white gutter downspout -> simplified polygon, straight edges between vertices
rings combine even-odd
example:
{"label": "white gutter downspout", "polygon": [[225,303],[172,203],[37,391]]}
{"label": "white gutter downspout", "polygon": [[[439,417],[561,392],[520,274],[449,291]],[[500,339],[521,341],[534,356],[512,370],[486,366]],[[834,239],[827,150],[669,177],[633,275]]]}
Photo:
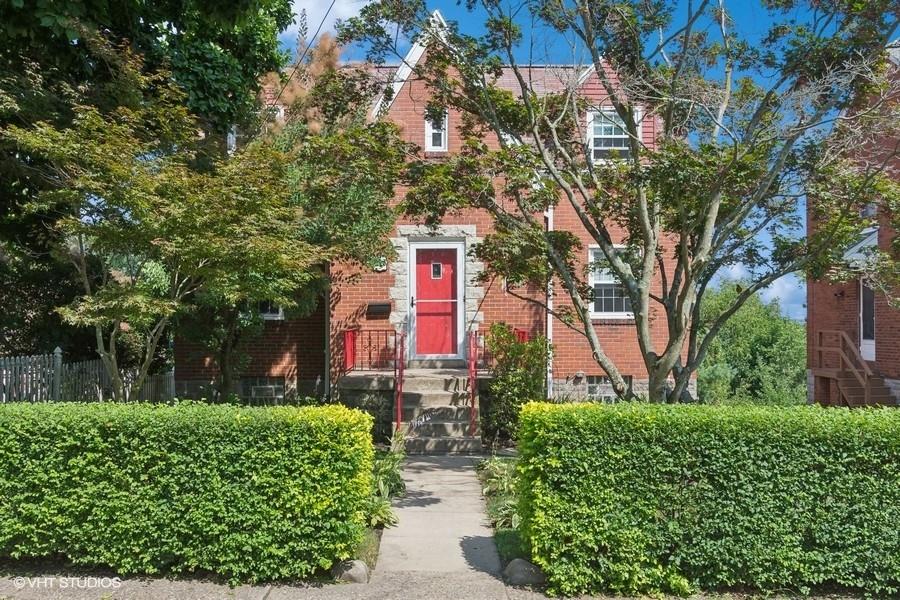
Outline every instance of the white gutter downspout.
{"label": "white gutter downspout", "polygon": [[[553,303],[553,285],[551,277],[547,284],[546,295],[546,322],[545,329],[549,358],[547,362],[546,383],[546,395],[547,399],[553,399],[553,358],[552,354],[553,332],[553,319],[552,315]],[[545,212],[545,221],[547,233],[554,231],[554,207],[550,206]]]}

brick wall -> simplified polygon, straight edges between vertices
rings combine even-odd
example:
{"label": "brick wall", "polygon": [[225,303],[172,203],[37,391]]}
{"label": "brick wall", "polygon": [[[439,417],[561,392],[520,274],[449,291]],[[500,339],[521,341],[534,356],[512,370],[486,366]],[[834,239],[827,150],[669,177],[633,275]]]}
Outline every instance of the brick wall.
{"label": "brick wall", "polygon": [[[250,360],[241,375],[245,377],[260,377],[283,378],[287,391],[303,394],[320,392],[324,373],[325,309],[323,304],[309,317],[265,321],[263,333],[245,345]],[[175,377],[180,386],[180,393],[191,393],[209,383],[215,377],[215,370],[210,358],[199,345],[178,338],[175,345]],[[317,380],[320,389],[316,390]]]}
{"label": "brick wall", "polygon": [[[337,349],[340,345],[339,332],[346,328],[383,329],[392,327],[388,318],[370,319],[364,315],[367,302],[386,300],[396,281],[390,270],[383,273],[359,273],[336,269],[347,282],[340,284],[334,305],[333,328]],[[499,279],[484,285],[484,298],[480,306],[483,317],[482,331],[494,322],[501,321],[533,333],[545,333],[545,312],[539,307],[515,297]],[[609,355],[626,375],[632,375],[636,381],[647,377],[636,337],[633,320],[616,320],[595,321],[599,337]],[[601,375],[602,371],[592,357],[590,348],[583,336],[555,320],[553,328],[553,342],[555,350],[554,378],[564,379],[579,371],[589,375]],[[400,126],[406,140],[422,146],[425,133],[425,110],[428,94],[422,81],[410,81],[403,87],[391,106],[388,117]],[[584,245],[583,258],[586,264],[592,239],[582,226],[571,206],[562,201],[554,214],[555,229],[575,231]],[[466,210],[446,217],[443,223],[447,225],[467,225],[475,227],[479,239],[492,230],[492,220],[486,212],[478,210]],[[460,150],[462,141],[455,129],[459,124],[461,115],[451,110],[448,116],[449,127],[448,154]],[[666,337],[665,315],[660,310],[654,309],[652,331],[653,340],[661,347]],[[596,100],[605,97],[597,76],[593,75],[585,83],[585,93]],[[653,119],[645,118],[641,130],[645,143],[652,146],[655,138],[657,122]],[[556,307],[571,305],[571,301],[561,286],[557,285]],[[533,289],[515,290],[516,294],[544,300],[544,290]],[[624,239],[624,231],[614,229],[615,242]],[[396,200],[402,199],[407,190],[398,186]],[[408,219],[400,218],[397,226],[413,225]],[[440,159],[442,153],[428,153],[427,158]],[[655,292],[660,292],[661,285],[659,279],[653,283]],[[487,139],[488,145],[496,145],[496,139]],[[399,298],[394,300],[395,308],[397,302],[407,302]]]}
{"label": "brick wall", "polygon": [[[331,321],[332,377],[340,371],[343,349],[342,332],[347,329],[390,330],[395,329],[388,315],[374,317],[367,314],[366,308],[369,303],[391,301],[394,310],[407,310],[397,304],[409,302],[406,294],[391,299],[391,289],[399,284],[390,266],[385,272],[369,272],[338,264],[333,269],[332,317]],[[268,323],[265,333],[253,349],[249,375],[283,376],[300,380],[318,375],[322,369],[324,315],[319,313],[312,318],[299,322]],[[518,298],[513,294],[543,300],[546,292],[539,288],[507,290],[502,280],[486,282],[480,291],[483,296],[478,307],[483,319],[479,327],[483,331],[493,322],[502,321],[535,334],[546,332],[546,316],[541,308]],[[626,376],[632,376],[636,384],[647,379],[632,320],[617,320],[595,321],[599,338],[608,354]],[[553,326],[554,362],[554,379],[564,380],[579,372],[589,375],[602,375],[583,336],[556,319]],[[406,140],[422,147],[425,137],[425,110],[428,94],[423,81],[411,80],[403,87],[394,99],[387,117],[399,125]],[[180,342],[176,349],[177,379],[195,379],[212,376],[207,361],[187,344]],[[466,241],[469,246],[492,230],[492,219],[485,211],[466,210],[446,217],[444,226],[464,225],[475,230],[474,239]],[[592,240],[580,223],[572,207],[562,201],[554,214],[555,229],[575,231],[585,247],[581,255],[586,264]],[[448,116],[450,133],[447,153],[428,153],[425,157],[437,160],[461,149],[462,141],[456,130],[460,123],[460,114],[451,110]],[[653,309],[652,338],[661,351],[666,335],[665,316],[659,309]],[[584,84],[585,94],[598,103],[606,96],[595,73]],[[656,134],[657,121],[653,118],[644,118],[641,127],[644,142],[652,148]],[[557,285],[556,307],[572,304],[563,288]],[[400,217],[392,237],[400,236],[399,228],[416,224]],[[394,202],[400,202],[407,190],[398,185]],[[614,241],[624,240],[624,232],[613,229]],[[489,137],[485,142],[496,147],[498,140]],[[661,291],[658,279],[653,283],[655,292]]]}

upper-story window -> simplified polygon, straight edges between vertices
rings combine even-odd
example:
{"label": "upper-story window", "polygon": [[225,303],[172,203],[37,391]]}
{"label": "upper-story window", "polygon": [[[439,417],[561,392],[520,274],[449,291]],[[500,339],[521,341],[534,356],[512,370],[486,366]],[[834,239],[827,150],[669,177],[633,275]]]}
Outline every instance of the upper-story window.
{"label": "upper-story window", "polygon": [[263,301],[258,303],[258,308],[260,316],[265,320],[284,320],[284,312],[282,307],[271,301]]}
{"label": "upper-story window", "polygon": [[440,120],[436,122],[430,119],[426,115],[425,124],[425,151],[447,151],[448,147],[447,141],[448,135],[448,114],[445,112]]}
{"label": "upper-story window", "polygon": [[625,123],[614,109],[610,107],[588,113],[588,141],[592,157],[594,161],[608,160],[614,158],[629,158],[630,151],[629,137]]}
{"label": "upper-story window", "polygon": [[630,298],[624,285],[622,285],[609,267],[601,248],[589,248],[589,258],[590,264],[589,281],[593,294],[591,309],[591,316],[595,318],[632,318],[633,315]]}

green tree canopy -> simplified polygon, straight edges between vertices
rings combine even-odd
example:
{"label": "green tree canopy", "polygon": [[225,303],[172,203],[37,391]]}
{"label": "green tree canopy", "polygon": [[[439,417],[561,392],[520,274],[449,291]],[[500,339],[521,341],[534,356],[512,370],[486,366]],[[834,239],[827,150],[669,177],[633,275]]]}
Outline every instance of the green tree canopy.
{"label": "green tree canopy", "polygon": [[[465,3],[487,15],[483,34],[472,35],[433,19],[422,0],[383,0],[368,5],[342,28],[342,39],[364,42],[373,61],[401,54],[397,41],[420,35],[430,51],[413,72],[432,91],[431,113],[449,107],[459,112],[464,150],[443,161],[421,161],[411,166],[407,212],[431,224],[464,207],[486,210],[496,225],[478,249],[488,276],[499,275],[514,283],[551,285],[571,302],[571,310],[554,303],[555,315],[583,336],[620,397],[632,394],[599,329],[594,326],[586,250],[571,232],[547,230],[542,213],[563,206],[574,215],[602,256],[600,262],[619,281],[633,311],[633,323],[653,401],[680,401],[721,328],[755,293],[786,274],[802,271],[821,276],[843,260],[843,250],[873,218],[862,209],[872,203],[891,208],[900,196],[900,186],[885,173],[895,146],[874,154],[859,150],[898,138],[898,78],[889,72],[886,48],[900,22],[895,0],[759,2],[769,26],[760,40],[751,24],[735,22],[725,0],[672,1],[616,0],[539,0],[522,4],[486,1]],[[747,285],[711,324],[701,318],[704,295],[720,273],[736,264],[749,270]],[[537,77],[530,65],[553,61],[539,41],[552,38],[556,53],[573,57],[571,65]],[[589,116],[616,131],[619,149],[594,148]],[[809,205],[818,226],[807,237],[803,209]],[[584,73],[597,78],[590,94],[582,83]],[[659,321],[667,325],[663,336],[653,333]],[[652,126],[653,137],[643,135],[642,122]],[[546,76],[560,91],[547,93]],[[524,35],[520,23],[530,24],[530,35]]]}
{"label": "green tree canopy", "polygon": [[[283,66],[287,57],[280,48],[278,36],[292,21],[290,0],[239,0],[232,2],[181,0],[101,2],[92,0],[11,0],[0,3],[0,128],[12,125],[24,128],[40,122],[61,129],[71,126],[83,107],[94,107],[100,115],[109,115],[120,107],[137,110],[149,91],[136,84],[134,71],[122,67],[133,56],[140,56],[143,75],[165,70],[184,93],[181,101],[197,117],[193,126],[207,131],[205,153],[223,154],[225,129],[233,123],[245,123],[256,118],[260,75]],[[5,352],[27,353],[64,345],[76,355],[84,343],[77,329],[61,327],[52,312],[59,299],[72,300],[73,287],[50,250],[60,242],[56,219],[70,215],[68,204],[46,205],[38,210],[33,201],[52,185],[52,166],[9,139],[0,139],[0,281],[22,293],[5,295],[0,304],[0,331],[16,331],[16,335],[5,337]],[[29,297],[22,297],[25,290],[35,291]]]}
{"label": "green tree canopy", "polygon": [[[81,287],[80,296],[60,311],[67,322],[93,330],[97,349],[112,382],[116,399],[126,399],[139,390],[173,318],[186,308],[188,298],[204,291],[236,303],[251,295],[291,306],[295,290],[309,284],[315,276],[315,266],[330,257],[302,240],[303,209],[292,202],[285,183],[289,157],[269,143],[252,143],[226,160],[215,160],[202,170],[195,169],[200,138],[198,124],[186,106],[185,93],[163,72],[147,76],[139,57],[126,55],[122,75],[131,79],[144,99],[133,107],[120,107],[105,114],[93,106],[75,106],[72,124],[63,128],[45,121],[26,127],[10,126],[0,132],[4,139],[48,165],[46,187],[28,208],[41,211],[50,206],[67,207],[54,226],[58,241],[53,252],[71,264]],[[119,343],[126,333],[141,340],[137,371],[128,375],[120,366]]]}
{"label": "green tree canopy", "polygon": [[[410,149],[393,123],[367,118],[375,94],[379,91],[367,69],[339,65],[340,50],[327,35],[307,53],[303,62],[292,67],[288,77],[274,78],[282,100],[288,104],[285,123],[272,123],[266,138],[287,160],[283,185],[293,205],[303,212],[295,235],[317,251],[320,258],[310,283],[294,289],[293,301],[282,305],[288,317],[302,316],[330,298],[330,262],[339,261],[367,269],[392,256],[394,251],[388,238],[398,213],[390,204]],[[240,371],[248,366],[247,346],[264,330],[255,304],[262,300],[279,300],[265,295],[266,286],[241,285],[242,297],[205,293],[194,297],[195,310],[181,321],[182,331],[198,341],[210,353],[217,369],[216,392],[221,398],[232,392]],[[244,279],[262,276],[248,265],[239,275]]]}
{"label": "green tree canopy", "polygon": [[[710,346],[708,354],[699,371],[699,396],[703,403],[749,402],[780,405],[801,404],[807,402],[806,377],[806,331],[803,324],[782,315],[778,300],[765,302],[756,293],[724,324]],[[702,317],[705,323],[713,323],[722,311],[729,309],[748,282],[726,281],[708,292],[704,302]]]}

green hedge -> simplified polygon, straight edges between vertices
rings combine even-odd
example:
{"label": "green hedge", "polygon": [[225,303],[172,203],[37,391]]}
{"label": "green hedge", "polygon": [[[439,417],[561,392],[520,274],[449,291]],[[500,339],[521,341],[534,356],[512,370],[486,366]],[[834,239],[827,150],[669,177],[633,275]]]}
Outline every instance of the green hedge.
{"label": "green hedge", "polygon": [[692,588],[750,587],[765,590],[787,589],[803,591],[816,585],[854,587],[880,597],[897,593],[900,582],[900,410],[683,406],[632,404],[612,406],[528,404],[521,414],[519,495],[524,537],[530,542],[534,561],[545,570],[552,591],[564,594],[605,591],[632,593],[686,593]]}
{"label": "green hedge", "polygon": [[364,534],[365,509],[370,492],[373,455],[370,416],[339,406],[295,408],[245,408],[223,405],[182,404],[176,406],[66,403],[35,405],[16,404],[0,405],[0,557],[66,557],[75,564],[111,567],[121,574],[205,572],[219,573],[233,582],[306,577],[349,556]]}

